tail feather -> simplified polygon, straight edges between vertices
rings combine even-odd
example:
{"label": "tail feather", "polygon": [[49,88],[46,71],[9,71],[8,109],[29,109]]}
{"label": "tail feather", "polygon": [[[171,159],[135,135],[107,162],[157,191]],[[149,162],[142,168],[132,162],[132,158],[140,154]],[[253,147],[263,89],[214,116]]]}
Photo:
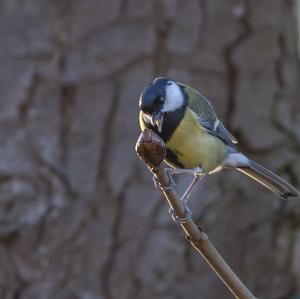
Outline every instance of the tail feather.
{"label": "tail feather", "polygon": [[253,161],[249,160],[249,166],[242,167],[238,167],[237,170],[255,180],[273,192],[279,196],[284,199],[288,199],[291,197],[300,197],[299,191],[284,179],[267,169],[257,163]]}

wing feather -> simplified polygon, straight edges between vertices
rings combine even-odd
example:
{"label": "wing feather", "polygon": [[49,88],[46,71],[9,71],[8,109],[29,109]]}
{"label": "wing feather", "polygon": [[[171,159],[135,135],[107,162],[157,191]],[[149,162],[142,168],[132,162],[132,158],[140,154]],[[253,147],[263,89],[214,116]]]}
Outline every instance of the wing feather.
{"label": "wing feather", "polygon": [[189,107],[197,116],[198,121],[201,126],[205,128],[208,133],[213,135],[219,138],[224,141],[224,143],[234,148],[236,143],[238,142],[236,138],[226,129],[222,122],[218,119],[216,114],[211,104],[207,98],[194,89],[188,86],[183,84],[179,84],[187,95],[189,103]]}

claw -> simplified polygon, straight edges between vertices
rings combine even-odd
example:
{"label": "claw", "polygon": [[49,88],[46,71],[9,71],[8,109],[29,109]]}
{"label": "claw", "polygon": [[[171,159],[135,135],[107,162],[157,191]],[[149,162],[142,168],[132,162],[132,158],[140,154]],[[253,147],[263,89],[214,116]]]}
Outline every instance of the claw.
{"label": "claw", "polygon": [[176,184],[172,177],[172,175],[167,172],[166,172],[168,176],[169,180],[168,185],[165,186],[161,184],[155,175],[153,175],[153,181],[156,188],[164,192],[169,190],[176,186]]}
{"label": "claw", "polygon": [[173,209],[171,208],[170,207],[169,212],[172,216],[172,218],[175,222],[180,223],[185,223],[192,219],[192,213],[190,209],[187,205],[186,202],[183,202],[183,203],[185,210],[185,216],[183,217],[179,217],[175,214]]}

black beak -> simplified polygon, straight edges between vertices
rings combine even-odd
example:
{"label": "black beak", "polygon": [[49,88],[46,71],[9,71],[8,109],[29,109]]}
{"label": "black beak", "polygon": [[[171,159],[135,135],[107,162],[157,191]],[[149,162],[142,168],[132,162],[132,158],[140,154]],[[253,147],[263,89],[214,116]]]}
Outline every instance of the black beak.
{"label": "black beak", "polygon": [[163,122],[164,118],[164,113],[160,111],[156,112],[153,112],[151,116],[151,122],[152,126],[156,126],[158,131],[161,133],[162,131]]}

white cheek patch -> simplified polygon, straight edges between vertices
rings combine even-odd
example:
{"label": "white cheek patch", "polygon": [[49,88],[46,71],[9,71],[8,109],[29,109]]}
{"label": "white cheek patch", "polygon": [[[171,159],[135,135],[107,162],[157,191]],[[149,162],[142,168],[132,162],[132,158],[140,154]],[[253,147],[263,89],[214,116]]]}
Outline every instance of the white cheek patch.
{"label": "white cheek patch", "polygon": [[166,88],[166,92],[165,101],[164,105],[162,109],[163,112],[167,112],[174,111],[181,107],[183,104],[184,100],[182,92],[180,88],[175,82],[169,81],[167,84]]}

